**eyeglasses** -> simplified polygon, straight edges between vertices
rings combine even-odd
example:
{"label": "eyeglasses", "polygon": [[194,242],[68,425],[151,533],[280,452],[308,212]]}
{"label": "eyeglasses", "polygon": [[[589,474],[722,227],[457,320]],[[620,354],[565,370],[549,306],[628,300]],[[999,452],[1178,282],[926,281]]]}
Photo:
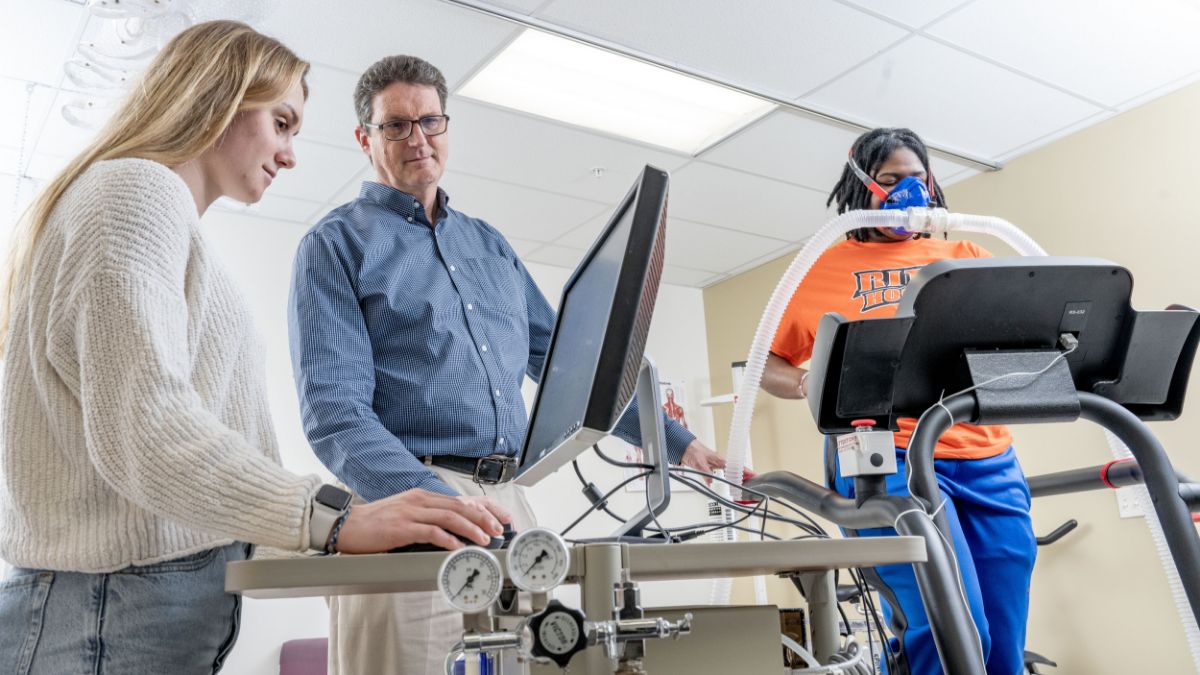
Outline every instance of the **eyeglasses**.
{"label": "eyeglasses", "polygon": [[445,133],[448,128],[449,116],[443,114],[426,116],[413,120],[395,120],[379,124],[363,123],[363,127],[378,129],[382,131],[384,137],[390,141],[399,141],[407,139],[413,133],[414,123],[419,124],[423,135],[427,137],[435,136]]}

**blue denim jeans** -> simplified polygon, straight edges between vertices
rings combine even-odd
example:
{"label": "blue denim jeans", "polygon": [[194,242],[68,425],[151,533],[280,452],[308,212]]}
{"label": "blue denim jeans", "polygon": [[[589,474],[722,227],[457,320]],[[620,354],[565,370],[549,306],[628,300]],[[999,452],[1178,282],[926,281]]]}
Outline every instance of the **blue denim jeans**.
{"label": "blue denim jeans", "polygon": [[240,597],[224,591],[225,563],[248,558],[252,547],[239,543],[168,561],[99,574],[16,568],[0,585],[0,673],[19,675],[159,675],[165,673],[196,674],[217,672],[235,642],[239,625]]}

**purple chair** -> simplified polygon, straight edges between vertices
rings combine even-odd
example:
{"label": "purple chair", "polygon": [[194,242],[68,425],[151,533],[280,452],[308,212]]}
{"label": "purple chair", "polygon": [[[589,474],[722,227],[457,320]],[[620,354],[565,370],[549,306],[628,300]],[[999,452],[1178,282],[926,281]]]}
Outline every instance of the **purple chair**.
{"label": "purple chair", "polygon": [[327,675],[328,642],[327,638],[304,639],[290,640],[283,644],[280,652],[279,669],[279,675]]}

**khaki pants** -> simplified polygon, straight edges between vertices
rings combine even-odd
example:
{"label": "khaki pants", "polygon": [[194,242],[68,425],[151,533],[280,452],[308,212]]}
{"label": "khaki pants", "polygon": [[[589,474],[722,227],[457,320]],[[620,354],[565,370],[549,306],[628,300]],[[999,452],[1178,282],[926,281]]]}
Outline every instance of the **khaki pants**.
{"label": "khaki pants", "polygon": [[[461,639],[463,631],[462,615],[451,608],[437,591],[417,593],[336,596],[329,598],[330,626],[328,675],[443,675],[445,658],[452,647]],[[524,494],[524,488],[511,483],[496,485],[478,485],[469,476],[436,466],[429,467],[449,486],[463,495],[488,495],[513,513],[515,527],[519,531],[536,525],[534,513]]]}

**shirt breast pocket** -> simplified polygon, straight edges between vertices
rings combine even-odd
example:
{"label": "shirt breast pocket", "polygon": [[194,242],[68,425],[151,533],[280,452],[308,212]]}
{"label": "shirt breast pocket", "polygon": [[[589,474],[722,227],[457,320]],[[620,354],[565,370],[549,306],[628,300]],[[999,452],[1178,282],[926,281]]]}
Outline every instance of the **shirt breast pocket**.
{"label": "shirt breast pocket", "polygon": [[467,298],[467,301],[484,307],[501,308],[521,313],[525,312],[525,296],[513,262],[503,257],[485,257],[464,259],[464,265],[471,277],[471,282],[480,297],[473,299]]}

